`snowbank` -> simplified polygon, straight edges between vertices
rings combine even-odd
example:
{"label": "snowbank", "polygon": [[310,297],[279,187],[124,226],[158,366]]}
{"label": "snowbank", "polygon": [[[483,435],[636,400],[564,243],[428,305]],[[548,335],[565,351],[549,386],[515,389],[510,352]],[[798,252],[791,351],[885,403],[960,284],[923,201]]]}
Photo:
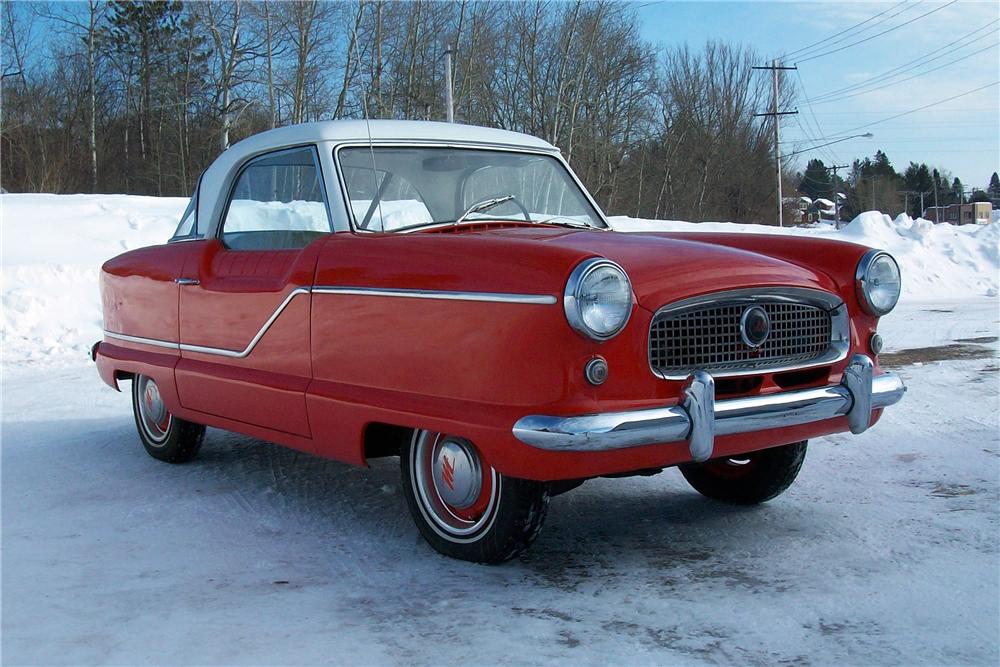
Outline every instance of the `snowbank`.
{"label": "snowbank", "polygon": [[954,226],[947,224],[936,224],[923,218],[913,219],[903,213],[894,219],[875,211],[869,211],[861,214],[839,231],[827,224],[810,227],[776,227],[750,224],[708,222],[704,223],[646,220],[624,217],[611,218],[612,225],[616,230],[629,232],[660,231],[682,232],[689,231],[796,235],[819,237],[850,242],[886,250],[894,256],[900,265],[903,278],[903,302],[919,300],[934,301],[997,295],[1000,262],[1000,224]]}
{"label": "snowbank", "polygon": [[[4,363],[45,362],[79,362],[85,359],[90,345],[101,337],[101,314],[97,281],[102,262],[126,250],[164,242],[172,233],[188,201],[184,198],[161,198],[118,195],[54,195],[0,194],[0,220],[2,232],[2,311],[0,315]],[[904,300],[950,300],[966,296],[996,296],[998,287],[1000,224],[957,227],[901,216],[894,220],[877,212],[867,212],[838,232],[829,226],[780,229],[761,225],[640,220],[621,217],[612,219],[613,226],[620,231],[715,231],[816,236],[839,239],[887,249],[899,260],[904,275]]]}
{"label": "snowbank", "polygon": [[127,250],[161,243],[172,234],[188,202],[187,198],[166,198],[113,195],[86,195],[0,194],[0,213],[2,281],[2,309],[0,313],[4,364],[40,361],[82,361],[93,343],[101,338],[102,320],[98,287],[99,268],[104,261]]}

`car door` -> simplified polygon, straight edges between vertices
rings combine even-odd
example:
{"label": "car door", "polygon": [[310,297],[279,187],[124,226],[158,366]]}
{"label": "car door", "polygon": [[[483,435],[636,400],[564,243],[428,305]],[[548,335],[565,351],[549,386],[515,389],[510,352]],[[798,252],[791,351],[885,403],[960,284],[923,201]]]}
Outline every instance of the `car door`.
{"label": "car door", "polygon": [[310,346],[310,291],[320,248],[332,228],[315,146],[306,146],[259,155],[243,165],[234,182],[215,238],[199,241],[200,251],[186,263],[180,284],[179,328],[182,358],[175,371],[180,401],[185,407],[244,424],[248,424],[308,438],[310,434],[304,395],[311,377]]}

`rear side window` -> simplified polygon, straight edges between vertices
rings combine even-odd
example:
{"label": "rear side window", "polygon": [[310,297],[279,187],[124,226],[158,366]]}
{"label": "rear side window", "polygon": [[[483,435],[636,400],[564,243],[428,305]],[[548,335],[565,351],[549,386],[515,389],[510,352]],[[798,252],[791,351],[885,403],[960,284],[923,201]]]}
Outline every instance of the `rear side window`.
{"label": "rear side window", "polygon": [[198,196],[201,180],[200,176],[193,194],[183,214],[180,222],[171,240],[184,240],[197,237],[199,233],[197,222]]}
{"label": "rear side window", "polygon": [[221,239],[228,248],[239,250],[293,249],[305,247],[317,238],[332,231],[315,147],[303,147],[271,153],[255,158],[242,169],[230,197],[222,227]]}
{"label": "rear side window", "polygon": [[172,238],[184,238],[194,236],[196,232],[197,200],[196,194],[191,199]]}

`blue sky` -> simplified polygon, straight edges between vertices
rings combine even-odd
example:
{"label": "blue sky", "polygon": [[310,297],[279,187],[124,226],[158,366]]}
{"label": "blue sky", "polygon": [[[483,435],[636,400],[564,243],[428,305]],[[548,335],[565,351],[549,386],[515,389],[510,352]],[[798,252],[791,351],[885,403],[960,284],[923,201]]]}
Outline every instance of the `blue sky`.
{"label": "blue sky", "polygon": [[[686,42],[696,48],[709,39],[744,43],[769,59],[789,52],[791,63],[821,51],[819,46],[795,56],[793,52],[815,42],[830,44],[822,50],[838,49],[936,9],[932,14],[859,45],[800,64],[792,79],[801,83],[815,104],[798,103],[799,116],[782,120],[783,153],[823,143],[809,137],[839,137],[872,131],[874,138],[850,140],[791,158],[800,169],[811,156],[843,164],[883,149],[900,172],[911,160],[945,168],[960,178],[965,186],[985,187],[992,172],[1000,170],[1000,88],[996,85],[900,118],[851,130],[1000,80],[1000,56],[998,52],[1000,2],[944,2],[892,2],[651,2],[647,0],[635,3],[645,38],[664,47]],[[947,45],[979,27],[982,31],[928,57],[943,57],[860,89],[864,90],[919,74],[910,80],[847,98],[835,98],[819,103],[822,94],[870,79]],[[887,10],[885,14],[857,29],[868,31],[835,36],[839,32]],[[937,71],[920,73],[942,65]]]}

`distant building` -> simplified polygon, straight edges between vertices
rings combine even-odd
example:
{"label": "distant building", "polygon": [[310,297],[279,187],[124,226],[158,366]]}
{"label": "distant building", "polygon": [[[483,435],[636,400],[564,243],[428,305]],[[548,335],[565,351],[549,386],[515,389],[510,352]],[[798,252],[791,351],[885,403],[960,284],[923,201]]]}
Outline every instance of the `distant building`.
{"label": "distant building", "polygon": [[990,222],[993,208],[991,202],[975,202],[966,204],[954,204],[946,206],[930,207],[924,210],[922,217],[933,222],[947,223],[955,225],[970,224],[986,224]]}
{"label": "distant building", "polygon": [[806,212],[812,204],[812,200],[808,197],[800,196],[802,197],[786,197],[782,200],[785,213],[792,225],[797,225],[806,221]]}

